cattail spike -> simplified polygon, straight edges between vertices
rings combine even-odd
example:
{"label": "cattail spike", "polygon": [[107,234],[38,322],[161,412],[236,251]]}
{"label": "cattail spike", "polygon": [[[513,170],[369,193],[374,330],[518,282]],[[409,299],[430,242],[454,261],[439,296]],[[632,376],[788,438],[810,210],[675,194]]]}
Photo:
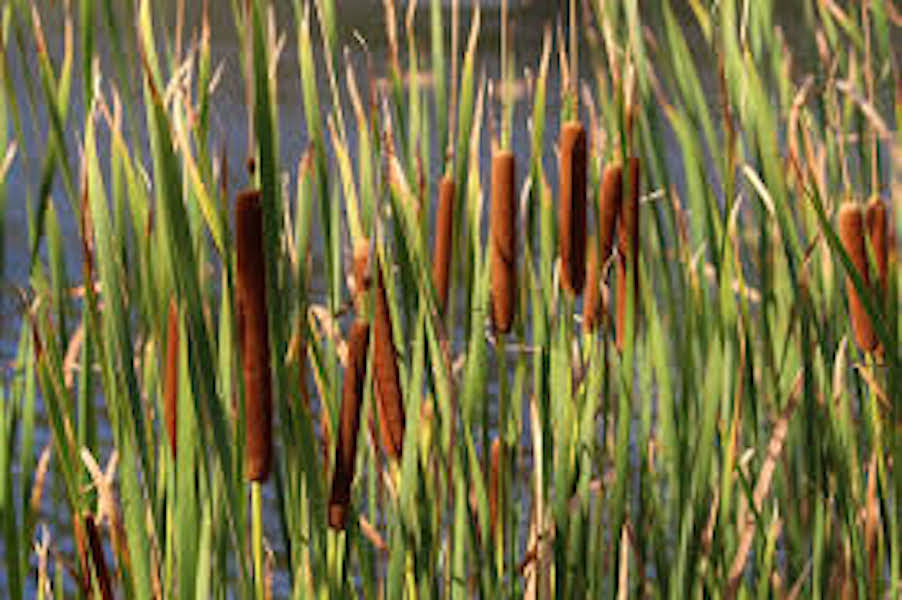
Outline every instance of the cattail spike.
{"label": "cattail spike", "polygon": [[599,245],[601,252],[599,263],[602,267],[610,256],[613,248],[615,230],[622,200],[622,168],[620,164],[609,164],[604,169],[600,196],[598,226]]}
{"label": "cattail spike", "polygon": [[516,216],[517,212],[515,196],[515,160],[512,151],[501,150],[494,153],[492,159],[492,198],[490,220],[490,246],[492,314],[495,331],[499,333],[506,333],[510,331],[515,311],[516,291]]}
{"label": "cattail spike", "polygon": [[[854,267],[866,286],[869,286],[868,263],[865,241],[863,218],[861,208],[853,202],[846,202],[840,207],[838,220],[840,240]],[[858,294],[851,276],[846,276],[846,284],[851,322],[856,341],[862,350],[869,352],[876,348],[877,342],[870,319]]]}
{"label": "cattail spike", "polygon": [[452,234],[455,187],[454,180],[449,176],[444,176],[439,187],[439,195],[438,210],[436,218],[433,263],[433,281],[437,292],[439,312],[444,314],[448,296],[450,267],[452,252]]}
{"label": "cattail spike", "polygon": [[580,295],[585,284],[586,220],[586,182],[587,160],[586,135],[583,125],[576,120],[563,124],[560,137],[560,176],[559,239],[562,268],[562,285],[571,295]]}
{"label": "cattail spike", "polygon": [[243,369],[245,392],[245,418],[247,478],[252,481],[263,481],[268,477],[271,461],[271,420],[272,414],[268,322],[265,287],[265,266],[263,244],[262,211],[260,192],[255,190],[239,193],[236,204],[237,292],[240,313]]}
{"label": "cattail spike", "polygon": [[177,456],[177,419],[178,397],[179,345],[179,313],[176,301],[173,297],[169,302],[167,329],[167,347],[164,377],[164,416],[166,428],[173,457]]}
{"label": "cattail spike", "polygon": [[501,440],[496,437],[492,443],[490,453],[489,497],[490,525],[490,536],[495,536],[498,512],[499,492],[499,474],[501,454]]}
{"label": "cattail spike", "polygon": [[868,234],[875,261],[877,280],[880,286],[881,292],[885,297],[888,291],[889,261],[889,252],[887,218],[886,206],[878,197],[874,197],[867,205],[865,217]]}
{"label": "cattail spike", "polygon": [[102,543],[93,515],[88,511],[84,518],[86,531],[97,581],[101,594],[102,600],[113,600],[113,594]]}
{"label": "cattail spike", "polygon": [[405,418],[399,381],[396,350],[394,345],[392,323],[384,283],[382,269],[378,268],[377,276],[376,300],[373,321],[375,390],[382,438],[385,451],[392,458],[400,458],[402,452],[405,424]]}
{"label": "cattail spike", "polygon": [[638,262],[639,250],[639,159],[634,157],[628,160],[629,176],[629,198],[622,201],[620,205],[618,247],[617,318],[616,343],[618,350],[623,350],[626,338],[626,320],[628,304],[627,276],[632,270],[632,287],[634,299],[634,325],[638,321],[639,291],[639,279]]}
{"label": "cattail spike", "polygon": [[329,504],[329,524],[333,529],[342,530],[346,527],[347,508],[350,502],[350,489],[354,477],[360,408],[362,401],[366,367],[366,360],[369,337],[369,326],[367,322],[357,318],[351,326],[348,342],[349,347],[348,360],[344,376],[337,445],[335,449],[334,469]]}

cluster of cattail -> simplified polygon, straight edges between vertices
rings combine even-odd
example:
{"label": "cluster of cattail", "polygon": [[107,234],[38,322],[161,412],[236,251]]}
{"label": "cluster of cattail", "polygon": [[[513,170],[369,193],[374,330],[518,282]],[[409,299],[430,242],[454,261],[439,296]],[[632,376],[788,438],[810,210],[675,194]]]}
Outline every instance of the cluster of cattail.
{"label": "cluster of cattail", "polygon": [[[872,280],[869,270],[866,236],[872,248],[880,297],[886,296],[888,287],[890,245],[888,238],[886,208],[878,198],[874,198],[868,204],[864,215],[860,206],[853,202],[844,202],[839,210],[838,223],[840,240],[854,267],[866,288],[870,288]],[[851,324],[856,342],[861,349],[866,352],[880,351],[879,342],[869,315],[851,277],[847,275],[846,284]]]}
{"label": "cluster of cattail", "polygon": [[600,314],[603,304],[599,289],[600,274],[612,252],[616,233],[618,251],[617,268],[616,346],[622,350],[626,337],[626,317],[628,306],[628,277],[631,271],[632,291],[638,305],[639,205],[639,159],[634,157],[628,160],[629,184],[629,198],[623,199],[623,170],[621,165],[616,163],[607,165],[603,171],[600,191],[597,240],[591,241],[589,251],[589,286],[584,305],[584,327],[591,332],[601,320]]}
{"label": "cluster of cattail", "polygon": [[492,319],[495,332],[506,333],[510,331],[514,316],[516,300],[516,221],[517,207],[516,203],[515,162],[513,153],[508,150],[496,150],[492,157],[490,231],[490,249]]}
{"label": "cluster of cattail", "polygon": [[177,302],[172,298],[169,303],[167,327],[167,346],[164,376],[164,418],[173,458],[177,453],[177,410],[178,406],[179,334],[179,316]]}
{"label": "cluster of cattail", "polygon": [[366,321],[358,318],[353,323],[349,335],[348,356],[343,385],[337,445],[335,451],[335,458],[332,485],[329,503],[329,526],[343,531],[346,524],[347,508],[350,501],[350,490],[354,475],[360,408],[363,395],[369,334],[369,326]]}
{"label": "cluster of cattail", "polygon": [[237,293],[239,331],[245,391],[245,412],[247,476],[250,481],[264,481],[268,476],[271,464],[272,442],[271,428],[272,412],[269,349],[268,338],[268,315],[266,301],[262,209],[260,192],[255,190],[238,193],[236,205]]}
{"label": "cluster of cattail", "polygon": [[580,295],[585,284],[586,274],[586,190],[587,156],[586,134],[583,125],[577,121],[570,121],[563,125],[560,136],[560,188],[559,211],[559,235],[562,285],[571,295]]}
{"label": "cluster of cattail", "polygon": [[453,208],[455,192],[454,180],[447,174],[441,181],[439,186],[438,209],[436,217],[433,262],[433,281],[437,293],[439,313],[444,314],[448,297],[450,268],[452,253]]}

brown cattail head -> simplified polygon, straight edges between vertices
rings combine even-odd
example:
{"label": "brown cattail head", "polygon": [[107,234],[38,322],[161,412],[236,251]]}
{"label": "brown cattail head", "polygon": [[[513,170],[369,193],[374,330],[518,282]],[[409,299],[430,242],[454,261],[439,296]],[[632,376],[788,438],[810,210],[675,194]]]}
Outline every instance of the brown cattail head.
{"label": "brown cattail head", "polygon": [[593,235],[588,241],[587,277],[585,293],[583,301],[583,325],[585,333],[590,333],[595,330],[600,320],[601,312],[601,294],[599,286],[601,269],[598,259],[598,244],[596,239]]}
{"label": "brown cattail head", "polygon": [[448,298],[450,266],[452,254],[452,234],[455,187],[454,181],[451,177],[446,175],[441,181],[439,188],[438,211],[436,217],[433,263],[433,280],[438,298],[438,305],[440,313],[444,313]]}
{"label": "brown cattail head", "polygon": [[602,267],[610,256],[613,248],[614,236],[622,200],[622,166],[618,163],[606,165],[603,173],[599,204],[598,227],[599,245],[601,252],[599,263]]}
{"label": "brown cattail head", "polygon": [[887,213],[885,205],[878,197],[874,197],[868,204],[866,209],[865,218],[869,238],[875,261],[877,280],[880,286],[881,293],[885,296],[888,292],[889,260],[889,251],[887,217]]}
{"label": "brown cattail head", "polygon": [[354,475],[360,410],[363,394],[363,386],[365,378],[367,352],[369,337],[369,324],[365,321],[357,318],[351,326],[348,342],[349,348],[347,365],[344,376],[337,445],[335,449],[334,469],[329,504],[329,524],[333,529],[344,530],[346,523],[347,508],[350,502],[350,490]]}
{"label": "brown cattail head", "polygon": [[95,572],[99,589],[103,600],[113,600],[112,588],[101,539],[92,514],[88,511],[84,516],[86,530]]}
{"label": "brown cattail head", "polygon": [[490,219],[490,250],[492,314],[495,331],[499,333],[506,333],[510,331],[515,311],[516,291],[516,217],[517,211],[515,195],[515,160],[512,151],[501,150],[493,153],[492,160],[492,195]]}
{"label": "brown cattail head", "polygon": [[167,332],[167,347],[164,377],[164,414],[165,424],[173,457],[177,454],[177,424],[179,353],[179,314],[176,301],[173,297],[169,302]]}
{"label": "brown cattail head", "polygon": [[635,301],[634,318],[634,326],[638,318],[638,289],[639,277],[638,266],[639,244],[639,159],[634,157],[628,160],[629,178],[629,197],[622,200],[620,207],[619,222],[618,249],[617,316],[616,345],[619,350],[623,349],[626,338],[626,320],[628,304],[627,278],[632,271],[632,290]]}
{"label": "brown cattail head", "polygon": [[385,452],[392,458],[400,458],[402,452],[405,426],[405,418],[400,386],[396,350],[394,345],[392,323],[385,289],[382,269],[378,265],[375,309],[373,317],[373,332],[374,354],[373,361],[375,392],[382,440]]}
{"label": "brown cattail head", "polygon": [[499,473],[501,454],[501,440],[496,437],[492,443],[490,453],[489,497],[490,523],[490,535],[494,536],[496,529],[498,510]]}
{"label": "brown cattail head", "polygon": [[586,209],[586,184],[587,162],[586,134],[583,125],[576,120],[563,124],[560,137],[560,172],[559,239],[562,268],[562,284],[567,291],[575,296],[581,294],[585,283]]}
{"label": "brown cattail head", "polygon": [[261,196],[258,190],[239,192],[236,204],[237,290],[245,396],[245,417],[247,478],[252,481],[263,481],[268,477],[271,461],[271,418],[272,414],[268,322],[265,287],[265,267],[263,241]]}
{"label": "brown cattail head", "polygon": [[[853,202],[846,202],[839,208],[839,236],[845,251],[849,256],[855,268],[865,285],[869,285],[868,262],[865,242],[863,221],[861,208]],[[852,278],[847,275],[846,284],[852,328],[859,347],[863,350],[869,352],[875,349],[877,341],[870,319],[855,288]]]}

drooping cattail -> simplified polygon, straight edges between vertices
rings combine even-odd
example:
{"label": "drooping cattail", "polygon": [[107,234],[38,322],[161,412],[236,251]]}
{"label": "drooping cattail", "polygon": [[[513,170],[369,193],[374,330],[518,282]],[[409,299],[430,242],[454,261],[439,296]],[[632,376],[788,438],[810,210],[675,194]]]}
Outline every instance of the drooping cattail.
{"label": "drooping cattail", "polygon": [[402,452],[405,424],[405,418],[400,386],[396,351],[393,340],[393,330],[381,266],[377,264],[377,283],[375,308],[373,316],[373,337],[374,351],[373,360],[375,392],[382,440],[385,452],[392,458],[400,458]]}
{"label": "drooping cattail", "polygon": [[598,246],[597,239],[593,236],[588,240],[587,276],[586,287],[583,302],[583,328],[586,333],[590,333],[595,330],[600,320],[601,298],[601,292],[599,287],[601,267],[598,260]]}
{"label": "drooping cattail", "polygon": [[492,313],[494,329],[499,333],[506,333],[510,331],[515,311],[516,293],[516,227],[515,160],[512,151],[501,150],[495,152],[492,157],[492,196],[490,218],[490,248]]}
{"label": "drooping cattail", "polygon": [[561,276],[562,284],[567,291],[575,296],[581,294],[585,283],[586,267],[586,182],[587,160],[586,135],[583,125],[577,121],[570,121],[563,125],[560,136],[560,153],[559,243],[562,267]]}
{"label": "drooping cattail", "polygon": [[599,258],[599,265],[603,266],[610,256],[613,248],[614,236],[622,200],[622,166],[618,163],[606,165],[603,174],[599,203],[598,232],[601,254]]}
{"label": "drooping cattail", "polygon": [[354,476],[360,409],[363,395],[369,334],[369,324],[365,321],[357,318],[351,326],[348,342],[348,359],[344,377],[337,444],[335,450],[334,470],[329,505],[329,524],[333,529],[344,530],[346,523],[347,508],[350,502],[350,489]]}
{"label": "drooping cattail", "polygon": [[165,424],[173,457],[177,455],[177,418],[178,396],[179,346],[179,313],[176,301],[173,297],[169,303],[167,327],[167,347],[164,377],[164,416]]}
{"label": "drooping cattail", "polygon": [[444,314],[448,296],[450,267],[452,252],[452,234],[455,187],[454,181],[449,175],[442,178],[439,188],[438,209],[436,217],[433,262],[433,280],[438,298],[438,305],[440,313]]}
{"label": "drooping cattail", "polygon": [[889,260],[889,252],[887,218],[886,208],[884,204],[878,197],[873,197],[866,207],[865,219],[869,238],[875,261],[877,278],[882,294],[886,294],[888,290]]}
{"label": "drooping cattail", "polygon": [[263,481],[268,477],[271,461],[271,389],[267,307],[266,302],[261,196],[259,191],[251,190],[238,193],[236,206],[237,288],[245,396],[245,417],[247,478],[252,481]]}
{"label": "drooping cattail", "polygon": [[626,338],[626,319],[628,307],[628,300],[627,279],[628,275],[632,270],[632,289],[634,300],[634,326],[638,318],[638,289],[639,277],[638,266],[639,244],[639,159],[634,157],[628,160],[629,176],[629,198],[621,199],[619,218],[618,252],[617,311],[616,345],[619,350],[623,349]]}
{"label": "drooping cattail", "polygon": [[496,437],[492,443],[490,453],[489,495],[490,527],[491,536],[495,535],[498,511],[499,473],[501,454],[501,440]]}
{"label": "drooping cattail", "polygon": [[[863,217],[860,206],[852,202],[846,202],[840,207],[838,220],[840,240],[854,267],[866,286],[869,285],[868,264],[864,233]],[[852,277],[846,276],[846,285],[852,329],[859,347],[863,350],[869,352],[875,349],[877,341],[870,319],[855,288]]]}
{"label": "drooping cattail", "polygon": [[84,516],[86,530],[95,572],[102,599],[105,600],[113,600],[113,595],[109,575],[104,554],[103,545],[92,514],[88,511]]}

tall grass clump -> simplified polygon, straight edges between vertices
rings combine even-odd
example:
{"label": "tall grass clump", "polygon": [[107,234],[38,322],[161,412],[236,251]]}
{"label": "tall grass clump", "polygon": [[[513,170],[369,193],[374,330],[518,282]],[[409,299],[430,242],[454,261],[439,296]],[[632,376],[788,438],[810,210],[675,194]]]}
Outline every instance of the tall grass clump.
{"label": "tall grass clump", "polygon": [[350,22],[353,0],[32,3],[16,0],[0,4],[0,204],[3,251],[0,423],[0,596],[12,598],[628,598],[899,597],[902,592],[902,367],[898,241],[902,228],[902,72],[898,63],[899,10],[887,1],[763,0],[674,3],[670,0],[545,3],[381,0],[376,33]]}

